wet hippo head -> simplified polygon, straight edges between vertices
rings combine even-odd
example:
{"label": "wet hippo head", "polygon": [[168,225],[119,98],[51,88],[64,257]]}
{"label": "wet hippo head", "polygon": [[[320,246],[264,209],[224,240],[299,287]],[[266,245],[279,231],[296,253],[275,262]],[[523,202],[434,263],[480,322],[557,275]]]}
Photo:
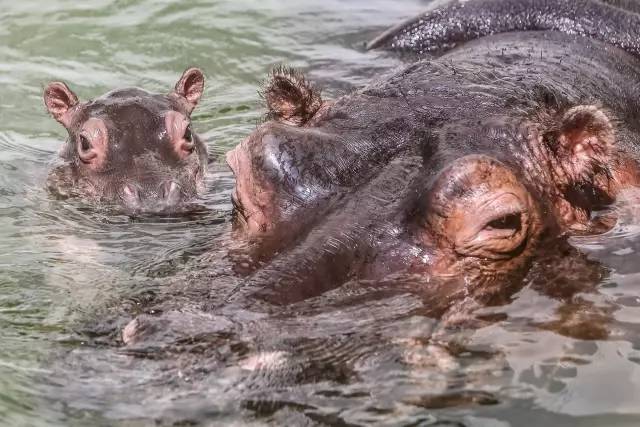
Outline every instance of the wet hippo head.
{"label": "wet hippo head", "polygon": [[[583,83],[590,88],[564,83],[562,71],[553,60],[517,68],[527,55],[519,55],[538,42],[543,49],[555,49],[554,41],[531,36],[524,40],[509,38],[500,54],[510,59],[492,65],[492,73],[482,73],[481,61],[491,60],[495,51],[485,52],[482,45],[454,52],[445,61],[419,62],[333,103],[323,103],[311,85],[295,72],[278,70],[267,85],[265,93],[270,119],[226,156],[237,180],[234,195],[239,227],[253,240],[268,242],[270,256],[276,253],[261,278],[279,276],[278,283],[293,282],[322,288],[351,279],[377,279],[403,273],[421,276],[426,284],[432,277],[462,279],[464,293],[475,286],[486,289],[526,270],[542,243],[567,233],[599,232],[611,224],[611,217],[596,218],[593,213],[614,201],[621,188],[637,183],[637,165],[628,154],[638,135],[620,120],[634,98],[616,99],[617,87],[597,85],[599,77],[585,72]],[[534,82],[519,78],[525,69],[537,76]]]}
{"label": "wet hippo head", "polygon": [[50,114],[68,130],[69,137],[60,152],[62,163],[50,172],[49,189],[61,195],[74,194],[91,200],[119,205],[128,213],[153,212],[171,213],[181,209],[202,189],[207,160],[206,147],[193,130],[190,117],[204,90],[204,76],[200,70],[192,68],[185,71],[170,94],[153,94],[137,88],[118,89],[92,100],[81,102],[64,82],[52,82],[45,87],[44,100]]}

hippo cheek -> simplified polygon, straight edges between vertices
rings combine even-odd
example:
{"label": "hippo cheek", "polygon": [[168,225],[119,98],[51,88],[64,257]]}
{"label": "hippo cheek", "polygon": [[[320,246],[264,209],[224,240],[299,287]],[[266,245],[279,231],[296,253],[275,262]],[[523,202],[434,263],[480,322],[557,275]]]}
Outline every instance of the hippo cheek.
{"label": "hippo cheek", "polygon": [[394,217],[391,221],[368,224],[362,227],[372,230],[365,236],[372,244],[362,256],[365,260],[357,275],[361,279],[371,281],[385,280],[385,278],[407,274],[420,276],[420,281],[428,281],[431,274],[436,255],[433,247],[428,247],[412,238],[412,234],[399,225]]}

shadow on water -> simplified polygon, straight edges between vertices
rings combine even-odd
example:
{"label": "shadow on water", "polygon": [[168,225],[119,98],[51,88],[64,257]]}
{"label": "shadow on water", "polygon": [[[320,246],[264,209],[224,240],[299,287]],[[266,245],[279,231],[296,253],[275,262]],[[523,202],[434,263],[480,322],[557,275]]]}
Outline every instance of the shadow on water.
{"label": "shadow on water", "polygon": [[[637,425],[640,420],[640,342],[637,255],[640,242],[635,203],[624,204],[618,225],[603,236],[574,238],[550,249],[503,299],[481,307],[464,298],[446,300],[440,292],[452,283],[430,283],[429,293],[419,277],[394,277],[378,283],[354,282],[285,306],[257,298],[243,273],[255,263],[241,243],[231,241],[230,194],[234,181],[221,156],[251,131],[261,116],[256,87],[271,65],[283,62],[306,68],[328,97],[337,96],[398,65],[398,58],[362,50],[362,43],[382,29],[422,10],[430,2],[389,0],[304,2],[286,0],[185,2],[99,0],[81,3],[62,1],[4,3],[0,18],[0,243],[0,425],[197,425],[201,424],[364,425]],[[163,91],[190,64],[206,69],[208,91],[194,115],[195,127],[208,143],[213,160],[200,211],[186,216],[133,218],[93,209],[73,200],[53,200],[43,189],[47,169],[64,136],[57,124],[46,116],[40,93],[48,80],[66,79],[84,99],[127,84]]]}

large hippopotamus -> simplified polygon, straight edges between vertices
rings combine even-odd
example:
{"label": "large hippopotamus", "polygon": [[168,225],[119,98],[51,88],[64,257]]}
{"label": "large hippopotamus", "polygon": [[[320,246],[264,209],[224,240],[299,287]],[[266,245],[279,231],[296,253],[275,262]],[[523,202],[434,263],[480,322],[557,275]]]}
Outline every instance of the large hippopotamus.
{"label": "large hippopotamus", "polygon": [[387,48],[417,55],[419,60],[379,78],[362,89],[332,101],[323,101],[318,90],[298,72],[282,68],[275,70],[263,91],[268,109],[267,120],[226,156],[237,180],[233,196],[238,228],[253,244],[260,267],[250,273],[250,288],[269,300],[294,301],[316,295],[350,280],[377,280],[409,276],[422,286],[437,286],[444,298],[470,296],[490,300],[521,279],[541,253],[552,253],[566,235],[600,233],[615,224],[615,211],[608,209],[624,192],[640,185],[640,16],[637,2],[506,0],[482,0],[473,2],[456,2],[430,11],[388,31],[369,44],[369,48]]}
{"label": "large hippopotamus", "polygon": [[69,136],[60,151],[60,163],[50,171],[47,186],[54,194],[64,196],[75,195],[96,203],[106,203],[117,206],[129,214],[148,213],[172,213],[185,208],[203,188],[207,162],[207,147],[193,130],[190,117],[204,90],[204,75],[198,68],[189,68],[184,73],[169,94],[153,94],[138,88],[127,88],[114,90],[98,98],[81,103],[64,82],[49,82],[44,91],[44,101],[48,111],[68,132]]}

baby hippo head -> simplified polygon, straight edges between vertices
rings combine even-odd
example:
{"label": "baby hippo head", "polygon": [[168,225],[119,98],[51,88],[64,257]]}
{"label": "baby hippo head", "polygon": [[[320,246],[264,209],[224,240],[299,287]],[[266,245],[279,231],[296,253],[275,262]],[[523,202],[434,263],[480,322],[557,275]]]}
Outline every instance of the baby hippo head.
{"label": "baby hippo head", "polygon": [[50,82],[44,90],[44,101],[48,111],[68,132],[68,138],[60,151],[61,163],[50,172],[48,186],[51,191],[61,196],[78,196],[95,203],[104,203],[118,206],[129,214],[148,213],[169,213],[184,210],[203,188],[207,157],[206,147],[193,130],[190,117],[204,90],[204,75],[199,69],[192,68],[185,71],[173,90],[167,94],[153,94],[138,88],[117,89],[95,99],[81,102],[64,82]]}

